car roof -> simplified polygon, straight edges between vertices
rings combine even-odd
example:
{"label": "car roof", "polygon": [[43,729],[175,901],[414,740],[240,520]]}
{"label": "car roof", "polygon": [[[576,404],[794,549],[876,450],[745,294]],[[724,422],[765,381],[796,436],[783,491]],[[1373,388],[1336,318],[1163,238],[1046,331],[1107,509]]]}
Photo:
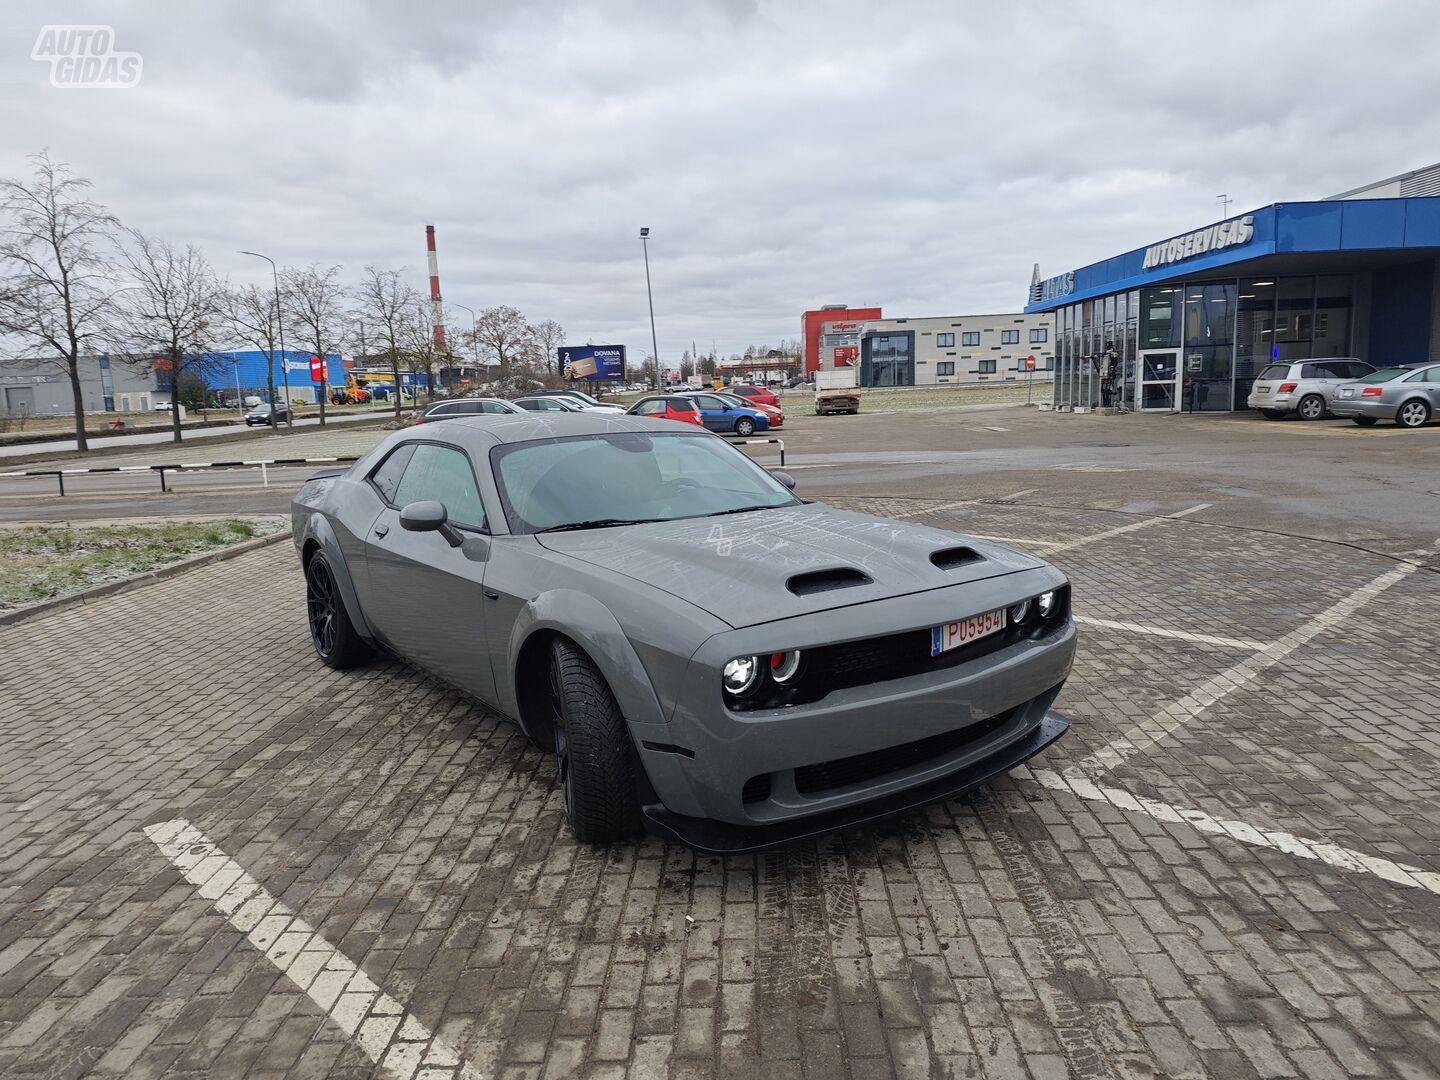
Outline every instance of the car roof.
{"label": "car roof", "polygon": [[[479,443],[514,443],[545,439],[633,431],[643,431],[667,433],[690,433],[679,429],[674,421],[655,420],[623,413],[528,413],[524,415],[512,414],[470,414],[444,424],[446,437],[461,436]],[[416,439],[426,439],[424,427],[412,430]]]}

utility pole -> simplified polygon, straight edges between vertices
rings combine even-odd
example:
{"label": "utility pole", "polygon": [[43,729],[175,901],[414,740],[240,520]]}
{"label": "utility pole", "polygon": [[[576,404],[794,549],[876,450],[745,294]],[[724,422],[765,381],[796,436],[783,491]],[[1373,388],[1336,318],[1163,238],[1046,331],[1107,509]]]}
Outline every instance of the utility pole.
{"label": "utility pole", "polygon": [[1228,207],[1231,201],[1228,195],[1223,193],[1216,196],[1216,199],[1221,202],[1222,210],[1222,220],[1228,216]]}
{"label": "utility pole", "polygon": [[[272,270],[277,329],[280,349],[282,381],[284,386],[286,407],[285,411],[287,428],[293,425],[293,417],[288,379],[288,362],[286,355],[283,334],[283,315],[281,303],[281,295],[278,283],[278,270],[274,261],[268,256],[250,251],[239,251],[240,254],[261,258],[270,263]],[[271,422],[272,432],[276,429],[273,386],[273,374],[274,358],[272,353],[269,378],[271,402]]]}

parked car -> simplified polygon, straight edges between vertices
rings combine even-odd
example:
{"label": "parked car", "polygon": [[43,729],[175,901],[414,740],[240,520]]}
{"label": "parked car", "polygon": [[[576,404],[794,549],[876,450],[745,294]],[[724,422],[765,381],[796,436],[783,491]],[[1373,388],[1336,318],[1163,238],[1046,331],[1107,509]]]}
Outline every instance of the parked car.
{"label": "parked car", "polygon": [[1371,365],[1354,358],[1320,358],[1301,361],[1273,363],[1262,369],[1252,385],[1246,404],[1270,419],[1281,419],[1293,412],[1303,420],[1320,420],[1328,414],[1333,393],[1342,383],[1361,378],[1374,370]]}
{"label": "parked car", "polygon": [[160,412],[169,412],[172,408],[172,402],[168,401],[157,401],[153,406],[153,411]]}
{"label": "parked car", "polygon": [[481,414],[523,414],[524,410],[517,408],[509,402],[495,398],[459,398],[432,403],[414,417],[413,424],[433,423],[440,420],[453,419],[461,416]]}
{"label": "parked car", "polygon": [[763,413],[766,417],[771,430],[782,427],[784,422],[784,412],[780,406],[748,401],[744,398],[726,391],[714,393],[716,396],[729,403],[743,409],[752,409]]}
{"label": "parked car", "polygon": [[731,383],[725,388],[728,393],[745,398],[748,402],[776,406],[780,404],[778,396],[770,389],[755,385],[739,383]]}
{"label": "parked car", "polygon": [[703,427],[703,421],[700,411],[695,402],[684,396],[672,395],[662,395],[643,398],[630,407],[629,414],[657,419],[674,420]]}
{"label": "parked car", "polygon": [[709,433],[645,418],[566,415],[486,421],[462,418],[423,432],[396,431],[351,466],[324,470],[308,480],[291,503],[293,535],[305,578],[307,622],[314,651],[332,669],[353,668],[380,646],[510,716],[541,749],[554,753],[562,811],[580,842],[622,841],[643,827],[711,853],[752,851],[858,826],[969,790],[1014,768],[1062,737],[1068,723],[1050,708],[1071,670],[1076,637],[1066,576],[1039,558],[982,539],[799,501],[789,475],[769,472]]}
{"label": "parked car", "polygon": [[1332,401],[1331,410],[1337,417],[1348,417],[1361,426],[1371,426],[1381,419],[1392,419],[1400,427],[1418,428],[1430,421],[1440,410],[1440,364],[1429,364],[1422,367],[1392,367],[1379,369],[1354,382],[1339,386]]}
{"label": "parked car", "polygon": [[768,430],[769,422],[764,413],[753,407],[732,405],[716,393],[692,392],[682,395],[695,402],[700,411],[703,423],[708,430],[748,437],[759,431]]}
{"label": "parked car", "polygon": [[525,411],[533,412],[576,413],[586,411],[580,407],[580,403],[558,396],[528,396],[516,399],[510,403]]}
{"label": "parked car", "polygon": [[566,389],[568,390],[535,390],[525,396],[530,397],[542,397],[547,396],[564,398],[578,404],[582,410],[596,410],[622,413],[626,411],[624,406],[618,404],[602,402],[581,390]]}
{"label": "parked car", "polygon": [[[247,428],[256,425],[269,425],[271,421],[271,415],[272,405],[263,403],[253,407],[243,418]],[[287,422],[290,414],[287,406],[283,403],[278,403],[275,407],[275,423]]]}

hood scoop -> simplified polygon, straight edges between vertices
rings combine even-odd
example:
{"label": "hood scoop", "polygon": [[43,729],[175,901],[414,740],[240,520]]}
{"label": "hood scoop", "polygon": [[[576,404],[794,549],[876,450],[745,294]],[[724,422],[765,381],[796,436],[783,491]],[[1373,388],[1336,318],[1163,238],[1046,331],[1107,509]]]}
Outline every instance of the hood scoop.
{"label": "hood scoop", "polygon": [[848,588],[872,584],[873,580],[870,576],[857,569],[846,567],[835,567],[796,574],[786,581],[786,588],[795,596],[805,596]]}
{"label": "hood scoop", "polygon": [[985,561],[983,557],[971,547],[962,546],[937,550],[931,553],[930,560],[937,568],[947,571]]}

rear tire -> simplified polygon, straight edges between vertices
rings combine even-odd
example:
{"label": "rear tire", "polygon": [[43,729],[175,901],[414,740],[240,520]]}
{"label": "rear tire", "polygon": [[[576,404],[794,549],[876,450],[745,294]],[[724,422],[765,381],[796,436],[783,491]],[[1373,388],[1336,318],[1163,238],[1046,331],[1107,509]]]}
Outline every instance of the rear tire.
{"label": "rear tire", "polygon": [[1412,400],[1403,403],[1396,412],[1396,422],[1399,426],[1407,428],[1420,428],[1430,420],[1430,408],[1424,401]]}
{"label": "rear tire", "polygon": [[305,566],[307,592],[307,620],[313,645],[321,661],[337,671],[356,667],[368,660],[373,654],[371,647],[355,630],[337,586],[335,576],[324,554],[317,551]]}
{"label": "rear tire", "polygon": [[734,428],[735,433],[743,437],[748,437],[754,434],[756,430],[756,422],[752,419],[748,417],[742,417],[736,420]]}
{"label": "rear tire", "polygon": [[1310,421],[1323,419],[1326,413],[1324,398],[1317,394],[1310,394],[1302,398],[1297,407],[1297,414],[1302,421]]}
{"label": "rear tire", "polygon": [[1369,416],[1356,416],[1351,418],[1356,425],[1367,427],[1377,423],[1377,418]]}
{"label": "rear tire", "polygon": [[606,844],[629,838],[639,831],[641,825],[634,752],[619,705],[601,673],[587,655],[569,641],[557,638],[553,643],[550,676],[550,694],[557,763],[565,815],[578,841],[588,844]]}

